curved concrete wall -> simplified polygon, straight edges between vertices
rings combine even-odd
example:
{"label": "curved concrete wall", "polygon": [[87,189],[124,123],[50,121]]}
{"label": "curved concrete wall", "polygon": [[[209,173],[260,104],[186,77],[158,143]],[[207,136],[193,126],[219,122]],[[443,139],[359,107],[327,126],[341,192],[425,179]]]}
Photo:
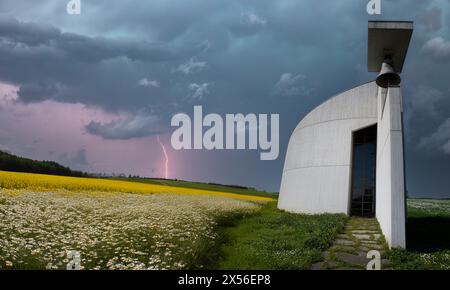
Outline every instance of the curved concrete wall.
{"label": "curved concrete wall", "polygon": [[287,150],[280,191],[278,207],[288,211],[306,213],[349,213],[352,151],[352,132],[377,123],[377,92],[378,88],[375,82],[370,82],[347,91],[329,99],[309,113],[298,125],[291,136]]}

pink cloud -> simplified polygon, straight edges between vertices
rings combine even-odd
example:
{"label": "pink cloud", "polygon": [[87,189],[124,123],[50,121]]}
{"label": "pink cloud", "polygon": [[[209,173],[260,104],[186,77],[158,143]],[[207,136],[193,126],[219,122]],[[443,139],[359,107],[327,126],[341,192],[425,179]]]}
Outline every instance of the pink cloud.
{"label": "pink cloud", "polygon": [[[16,154],[32,158],[64,162],[62,155],[74,156],[84,148],[89,165],[84,168],[76,168],[96,172],[136,174],[144,176],[164,176],[164,158],[155,136],[137,139],[125,140],[105,140],[100,137],[87,134],[84,127],[92,120],[101,123],[106,123],[127,117],[125,113],[112,114],[97,108],[88,107],[82,104],[71,104],[48,101],[32,104],[24,104],[17,101],[17,95],[18,87],[10,84],[0,83],[0,149],[6,149]],[[169,138],[162,136],[161,140],[166,143]],[[177,173],[172,168],[171,177]]]}

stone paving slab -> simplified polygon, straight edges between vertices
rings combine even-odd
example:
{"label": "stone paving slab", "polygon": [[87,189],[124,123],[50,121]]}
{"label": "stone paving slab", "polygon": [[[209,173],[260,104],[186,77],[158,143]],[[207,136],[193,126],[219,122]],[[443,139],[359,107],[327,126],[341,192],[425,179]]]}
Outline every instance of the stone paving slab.
{"label": "stone paving slab", "polygon": [[367,264],[370,260],[365,257],[370,250],[379,250],[382,258],[381,263],[383,269],[389,269],[390,261],[383,259],[383,255],[388,248],[383,235],[380,229],[378,222],[375,218],[365,218],[351,217],[347,223],[344,232],[338,235],[333,245],[326,251],[322,255],[323,261],[316,263],[311,266],[311,270],[328,269],[332,269],[336,270],[343,269],[352,269],[357,270],[366,269]]}
{"label": "stone paving slab", "polygon": [[378,232],[379,231],[371,230],[352,230],[351,232],[354,234],[377,234]]}
{"label": "stone paving slab", "polygon": [[369,261],[369,259],[367,259],[365,254],[363,255],[355,255],[347,253],[343,253],[339,252],[340,253],[336,253],[335,255],[339,260],[344,262],[348,264],[354,264],[367,265],[367,264]]}
{"label": "stone paving slab", "polygon": [[360,240],[368,240],[370,239],[370,235],[366,234],[354,234],[353,232],[353,236]]}
{"label": "stone paving slab", "polygon": [[341,239],[337,239],[335,243],[338,245],[355,245],[355,242],[351,241],[352,240]]}

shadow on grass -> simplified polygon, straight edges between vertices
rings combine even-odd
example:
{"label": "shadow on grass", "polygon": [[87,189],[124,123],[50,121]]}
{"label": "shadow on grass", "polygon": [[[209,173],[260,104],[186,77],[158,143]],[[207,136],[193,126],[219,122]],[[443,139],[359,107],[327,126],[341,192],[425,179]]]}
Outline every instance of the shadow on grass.
{"label": "shadow on grass", "polygon": [[409,217],[406,226],[407,249],[413,251],[429,253],[444,250],[450,250],[450,217],[434,216],[436,217]]}

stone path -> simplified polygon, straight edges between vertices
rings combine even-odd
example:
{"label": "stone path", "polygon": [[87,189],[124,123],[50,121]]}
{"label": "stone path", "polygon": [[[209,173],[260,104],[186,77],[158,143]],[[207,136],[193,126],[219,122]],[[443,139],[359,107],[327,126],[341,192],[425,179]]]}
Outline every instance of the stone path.
{"label": "stone path", "polygon": [[381,255],[381,269],[390,269],[389,261],[382,258],[388,248],[378,223],[376,219],[372,218],[365,218],[351,217],[346,225],[344,233],[339,235],[332,246],[322,254],[324,261],[313,264],[311,268],[313,270],[326,269],[366,269],[367,264],[370,260],[366,258],[367,252],[371,250],[378,250]]}

